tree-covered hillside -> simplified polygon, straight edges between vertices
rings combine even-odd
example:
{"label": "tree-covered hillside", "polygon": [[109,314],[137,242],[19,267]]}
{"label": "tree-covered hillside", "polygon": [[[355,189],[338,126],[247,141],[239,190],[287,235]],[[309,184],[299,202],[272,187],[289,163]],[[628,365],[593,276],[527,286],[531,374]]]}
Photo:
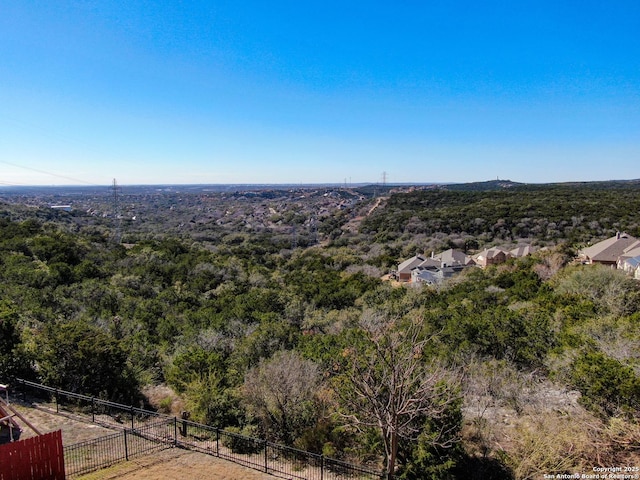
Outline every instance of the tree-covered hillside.
{"label": "tree-covered hillside", "polygon": [[[633,188],[591,189],[565,186],[491,192],[420,191],[395,194],[375,208],[370,198],[336,214],[346,216],[312,246],[295,247],[276,230],[243,231],[221,230],[206,240],[162,231],[130,233],[126,246],[116,242],[107,225],[60,215],[63,221],[22,210],[18,219],[11,205],[0,208],[0,384],[19,377],[127,403],[147,404],[164,411],[190,410],[192,419],[331,456],[375,464],[394,472],[397,478],[535,478],[554,473],[591,472],[594,465],[632,465],[638,462],[640,438],[640,294],[638,283],[616,270],[573,263],[573,246],[617,229],[638,233],[638,196]],[[463,232],[480,245],[526,237],[549,247],[533,256],[483,270],[473,267],[438,288],[414,288],[381,281],[383,270],[401,261],[406,252],[458,240]],[[408,216],[420,233],[411,233],[397,217]],[[346,227],[353,221],[362,222],[360,231]],[[197,236],[207,233],[200,225]]]}
{"label": "tree-covered hillside", "polygon": [[567,184],[536,186],[519,185],[504,189],[486,191],[466,190],[451,190],[447,188],[430,189],[391,195],[384,209],[379,209],[362,223],[361,232],[375,235],[376,240],[404,233],[432,236],[437,234],[460,235],[476,242],[517,241],[523,239],[531,239],[543,242],[566,240],[573,242],[586,242],[595,237],[603,237],[622,230],[636,236],[640,231],[640,223],[637,213],[640,209],[640,189],[636,183],[579,185]]}

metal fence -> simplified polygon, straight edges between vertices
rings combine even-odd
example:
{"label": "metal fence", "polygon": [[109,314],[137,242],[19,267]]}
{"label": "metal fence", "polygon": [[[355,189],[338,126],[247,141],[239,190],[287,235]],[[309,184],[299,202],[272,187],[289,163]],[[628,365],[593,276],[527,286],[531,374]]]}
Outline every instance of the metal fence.
{"label": "metal fence", "polygon": [[84,474],[141,455],[173,447],[178,447],[222,458],[247,467],[279,476],[303,480],[348,480],[352,479],[375,480],[386,478],[384,473],[369,467],[358,465],[227,431],[215,427],[181,419],[136,407],[124,405],[66,391],[24,380],[18,378],[22,393],[40,397],[45,394],[53,400],[56,412],[77,415],[107,427],[122,429],[122,432],[64,447],[67,474],[72,476]]}
{"label": "metal fence", "polygon": [[41,398],[46,397],[53,401],[56,413],[65,413],[90,417],[92,422],[108,427],[136,429],[138,425],[147,423],[151,419],[160,418],[173,419],[174,417],[130,405],[125,405],[89,396],[67,391],[21,379],[16,379],[22,393]]}
{"label": "metal fence", "polygon": [[176,446],[216,456],[267,473],[293,479],[308,480],[323,480],[356,479],[376,480],[386,477],[380,471],[289,447],[227,431],[214,427],[176,418],[177,432]]}
{"label": "metal fence", "polygon": [[144,425],[139,425],[134,429],[125,428],[120,432],[96,439],[78,443],[64,447],[65,463],[67,475],[72,476],[82,475],[134,457],[159,451],[173,446],[173,433],[175,425],[173,421],[164,419]]}

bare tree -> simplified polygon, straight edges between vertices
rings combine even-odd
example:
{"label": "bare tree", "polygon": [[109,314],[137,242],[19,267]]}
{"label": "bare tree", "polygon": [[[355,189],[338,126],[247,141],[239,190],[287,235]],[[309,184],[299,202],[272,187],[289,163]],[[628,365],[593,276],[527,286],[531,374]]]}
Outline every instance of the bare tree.
{"label": "bare tree", "polygon": [[272,358],[267,360],[263,359],[258,366],[248,372],[245,378],[243,393],[244,401],[248,408],[262,423],[265,432],[287,444],[291,444],[295,439],[297,434],[313,420],[313,400],[320,382],[321,375],[318,367],[314,362],[305,359],[295,352],[291,351],[278,351]]}
{"label": "bare tree", "polygon": [[[444,415],[460,397],[460,378],[448,370],[438,361],[427,356],[425,349],[433,337],[424,337],[420,325],[412,323],[401,328],[393,328],[393,324],[383,321],[380,315],[365,314],[362,324],[365,335],[364,341],[345,352],[348,364],[343,374],[336,378],[336,392],[342,401],[344,409],[342,415],[354,426],[360,428],[372,427],[378,430],[383,440],[387,478],[392,478],[395,471],[400,440],[416,441],[423,430],[427,419],[436,420]],[[457,438],[452,438],[451,431],[443,430],[431,433],[432,446],[451,447]]]}
{"label": "bare tree", "polygon": [[540,262],[533,266],[533,270],[542,281],[546,281],[553,277],[557,273],[568,263],[567,257],[561,253],[553,250],[552,252],[540,254]]}

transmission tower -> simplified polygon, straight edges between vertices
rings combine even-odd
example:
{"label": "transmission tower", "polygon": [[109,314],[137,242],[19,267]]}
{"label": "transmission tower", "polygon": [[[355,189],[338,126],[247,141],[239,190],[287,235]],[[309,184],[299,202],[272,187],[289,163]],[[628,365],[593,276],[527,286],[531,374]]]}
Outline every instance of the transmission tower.
{"label": "transmission tower", "polygon": [[119,198],[120,188],[117,184],[116,180],[114,177],[111,189],[112,191],[113,214],[115,230],[114,235],[114,243],[120,243],[121,239],[121,220]]}
{"label": "transmission tower", "polygon": [[315,245],[317,242],[317,226],[316,219],[314,215],[313,214],[310,218],[309,223],[310,245]]}
{"label": "transmission tower", "polygon": [[388,175],[386,171],[383,171],[382,174],[382,183],[383,187],[386,186],[387,180]]}

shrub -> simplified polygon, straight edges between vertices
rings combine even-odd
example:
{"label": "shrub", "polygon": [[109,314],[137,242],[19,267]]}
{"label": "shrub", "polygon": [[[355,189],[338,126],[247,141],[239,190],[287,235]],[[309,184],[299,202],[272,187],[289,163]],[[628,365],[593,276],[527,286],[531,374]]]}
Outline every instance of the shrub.
{"label": "shrub", "polygon": [[590,352],[582,355],[573,362],[571,376],[574,385],[582,394],[581,403],[587,408],[598,413],[611,416],[622,413],[630,414],[638,411],[638,398],[640,398],[640,380],[635,374],[632,368],[623,365],[618,361],[598,352]]}
{"label": "shrub", "polygon": [[594,443],[597,431],[591,424],[589,415],[585,415],[581,418],[569,417],[549,412],[516,419],[510,447],[503,454],[504,463],[511,469],[516,479],[525,479],[542,478],[544,474],[558,474],[577,471],[588,471],[592,465],[593,459],[600,453]]}
{"label": "shrub", "polygon": [[264,448],[264,441],[260,440],[256,438],[257,432],[257,427],[250,425],[243,427],[230,427],[224,430],[222,434],[222,445],[230,449],[233,453],[248,454],[256,453]]}

